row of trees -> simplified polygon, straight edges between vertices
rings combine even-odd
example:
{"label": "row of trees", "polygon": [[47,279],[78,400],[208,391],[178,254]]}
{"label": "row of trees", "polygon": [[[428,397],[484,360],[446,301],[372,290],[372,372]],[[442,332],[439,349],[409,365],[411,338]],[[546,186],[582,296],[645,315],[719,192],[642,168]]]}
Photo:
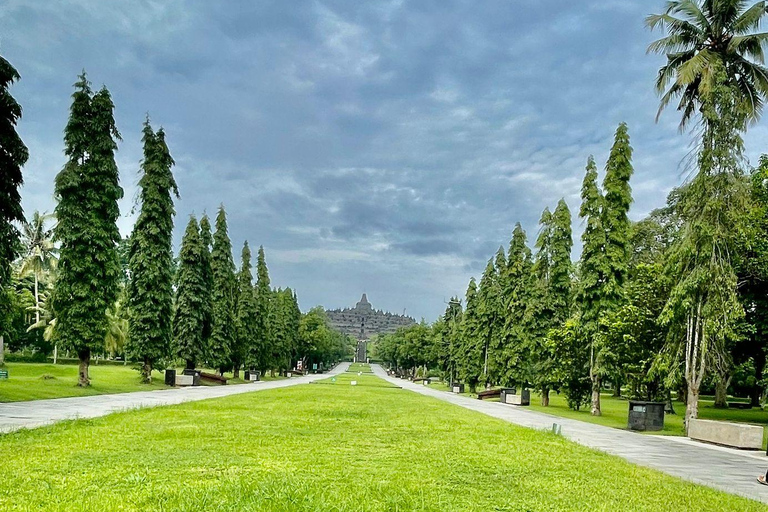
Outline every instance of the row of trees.
{"label": "row of trees", "polygon": [[[58,347],[76,354],[80,362],[79,384],[86,387],[90,382],[88,370],[92,354],[121,353],[139,363],[143,380],[149,382],[154,368],[182,360],[188,369],[203,365],[239,376],[240,368],[286,371],[299,359],[330,364],[351,352],[351,341],[329,329],[322,309],[302,315],[295,291],[271,287],[263,248],[259,248],[254,283],[249,243],[243,245],[239,272],[235,266],[224,206],[219,207],[213,231],[206,215],[199,222],[191,215],[176,261],[172,253],[174,199],[180,196],[172,171],[174,163],[162,129],[155,131],[147,118],[143,130],[143,157],[140,168],[138,217],[130,237],[122,240],[116,224],[119,214],[118,201],[123,195],[114,154],[120,137],[113,116],[114,105],[106,87],[94,92],[84,73],[76,81],[69,118],[64,134],[66,163],[55,179],[55,195],[58,201],[53,217],[36,214],[29,224],[24,221],[17,191],[27,153],[14,129],[22,111],[10,95],[7,87],[19,76],[7,61],[0,59],[1,134],[0,168],[11,180],[3,180],[2,217],[3,254],[0,281],[3,297],[0,336],[19,333],[19,323],[25,324],[25,331],[43,331],[42,340],[54,343],[54,359]],[[51,230],[45,222],[52,217],[57,221]],[[16,346],[30,340],[14,336]],[[34,284],[33,302],[29,293],[30,278]],[[23,225],[24,237],[20,237],[16,224]]]}
{"label": "row of trees", "polygon": [[[647,17],[647,27],[668,32],[648,49],[666,55],[667,63],[660,69],[656,86],[662,97],[659,113],[673,100],[678,100],[682,131],[696,121],[697,149],[689,162],[692,177],[668,196],[667,205],[635,224],[628,220],[632,152],[626,126],[619,126],[600,188],[595,163],[590,157],[582,188],[579,216],[584,223],[581,258],[573,267],[566,255],[570,248],[570,220],[563,202],[551,216],[545,209],[534,256],[526,245],[524,231],[517,225],[507,254],[501,250],[489,263],[479,286],[471,280],[463,307],[457,298],[452,299],[443,317],[430,329],[422,325],[380,340],[380,357],[398,366],[434,365],[470,384],[536,386],[546,406],[549,389],[562,389],[574,409],[590,401],[592,414],[600,415],[600,390],[607,379],[617,392],[626,384],[633,395],[670,400],[673,389],[686,404],[686,421],[696,415],[702,385],[716,388],[716,404],[724,407],[728,388],[747,391],[756,405],[765,389],[766,323],[768,316],[768,157],[762,157],[757,168],[746,169],[742,134],[759,118],[768,89],[768,70],[763,64],[763,51],[768,34],[755,31],[768,12],[766,3],[671,0],[664,13]],[[420,343],[433,349],[415,349]]]}

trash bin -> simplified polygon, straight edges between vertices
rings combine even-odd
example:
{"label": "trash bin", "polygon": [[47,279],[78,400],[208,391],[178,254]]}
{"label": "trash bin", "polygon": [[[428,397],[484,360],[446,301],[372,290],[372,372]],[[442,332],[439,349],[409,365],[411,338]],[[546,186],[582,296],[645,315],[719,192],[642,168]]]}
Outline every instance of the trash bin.
{"label": "trash bin", "polygon": [[165,385],[168,386],[175,386],[176,369],[166,369],[165,372]]}
{"label": "trash bin", "polygon": [[465,385],[462,383],[453,382],[451,388],[452,386],[452,392],[457,394],[464,393],[465,391]]}
{"label": "trash bin", "polygon": [[639,401],[629,400],[628,429],[638,431],[658,431],[662,430],[664,425],[665,403],[663,402]]}

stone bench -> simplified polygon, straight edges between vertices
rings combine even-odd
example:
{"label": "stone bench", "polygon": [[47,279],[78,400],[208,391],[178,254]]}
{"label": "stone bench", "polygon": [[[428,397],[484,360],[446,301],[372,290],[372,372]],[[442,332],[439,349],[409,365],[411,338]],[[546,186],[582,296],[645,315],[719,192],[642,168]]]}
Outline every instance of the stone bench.
{"label": "stone bench", "polygon": [[751,449],[758,450],[762,449],[763,435],[764,427],[754,425],[710,420],[694,419],[690,419],[688,427],[688,437],[692,439],[742,449]]}
{"label": "stone bench", "polygon": [[194,375],[181,375],[177,374],[175,377],[175,386],[192,386],[194,382]]}

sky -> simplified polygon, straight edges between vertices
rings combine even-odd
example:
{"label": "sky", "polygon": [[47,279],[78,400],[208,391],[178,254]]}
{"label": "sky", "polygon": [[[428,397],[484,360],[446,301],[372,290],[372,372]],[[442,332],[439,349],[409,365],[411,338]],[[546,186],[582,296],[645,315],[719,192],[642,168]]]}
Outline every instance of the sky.
{"label": "sky", "polygon": [[[303,311],[320,304],[329,309],[354,305],[364,291],[375,308],[433,321],[453,295],[463,296],[471,276],[478,278],[499,246],[507,246],[516,221],[521,223],[533,245],[541,212],[564,197],[574,217],[575,259],[580,251],[579,192],[588,155],[594,155],[602,173],[617,124],[627,121],[634,150],[632,219],[638,220],[663,204],[669,191],[686,179],[691,135],[678,133],[679,114],[670,108],[655,122],[658,100],[652,83],[664,57],[646,54],[647,44],[662,35],[644,29],[644,16],[664,9],[662,0],[290,0],[115,0],[3,0],[0,4],[0,52],[23,76],[11,91],[25,111],[18,130],[30,151],[22,194],[25,213],[54,210],[53,181],[65,162],[62,139],[75,79],[84,68],[95,89],[105,85],[114,96],[116,123],[122,135],[117,158],[124,190],[119,227],[128,236],[136,219],[142,123],[148,114],[155,128],[165,128],[181,196],[176,205],[175,248],[191,214],[215,216],[218,206],[225,205],[237,264],[243,242],[264,247],[273,286],[296,288]],[[767,135],[765,123],[758,123],[746,136],[747,155],[755,163]]]}

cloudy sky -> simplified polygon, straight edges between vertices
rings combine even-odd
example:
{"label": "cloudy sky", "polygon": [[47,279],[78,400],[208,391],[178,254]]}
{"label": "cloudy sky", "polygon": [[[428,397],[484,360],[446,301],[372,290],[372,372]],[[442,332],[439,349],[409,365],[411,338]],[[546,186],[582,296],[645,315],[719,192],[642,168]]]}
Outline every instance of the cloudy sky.
{"label": "cloudy sky", "polygon": [[[452,294],[463,294],[470,276],[478,276],[499,245],[506,245],[518,220],[534,240],[541,211],[564,197],[575,215],[585,161],[593,153],[603,167],[618,122],[628,122],[635,152],[633,219],[638,219],[662,204],[668,191],[686,177],[681,161],[689,151],[690,137],[677,133],[678,116],[671,110],[654,123],[658,100],[652,84],[662,58],[646,55],[645,48],[656,36],[643,28],[644,16],[664,9],[662,0],[381,0],[244,0],[215,2],[207,0],[4,0],[0,5],[0,51],[23,75],[12,91],[25,110],[19,129],[31,152],[22,193],[26,212],[53,210],[53,179],[64,163],[62,138],[75,76],[84,68],[95,87],[108,86],[116,103],[116,118],[123,137],[118,156],[124,193],[119,224],[124,235],[131,231],[141,149],[141,123],[148,112],[155,127],[165,127],[182,198],[177,204],[176,244],[190,214],[212,213],[224,203],[237,258],[244,240],[265,247],[273,285],[296,287],[303,309],[319,304],[331,308],[355,304],[364,290],[375,307],[434,320]],[[767,134],[763,123],[751,129],[747,142],[749,156],[755,161]]]}

